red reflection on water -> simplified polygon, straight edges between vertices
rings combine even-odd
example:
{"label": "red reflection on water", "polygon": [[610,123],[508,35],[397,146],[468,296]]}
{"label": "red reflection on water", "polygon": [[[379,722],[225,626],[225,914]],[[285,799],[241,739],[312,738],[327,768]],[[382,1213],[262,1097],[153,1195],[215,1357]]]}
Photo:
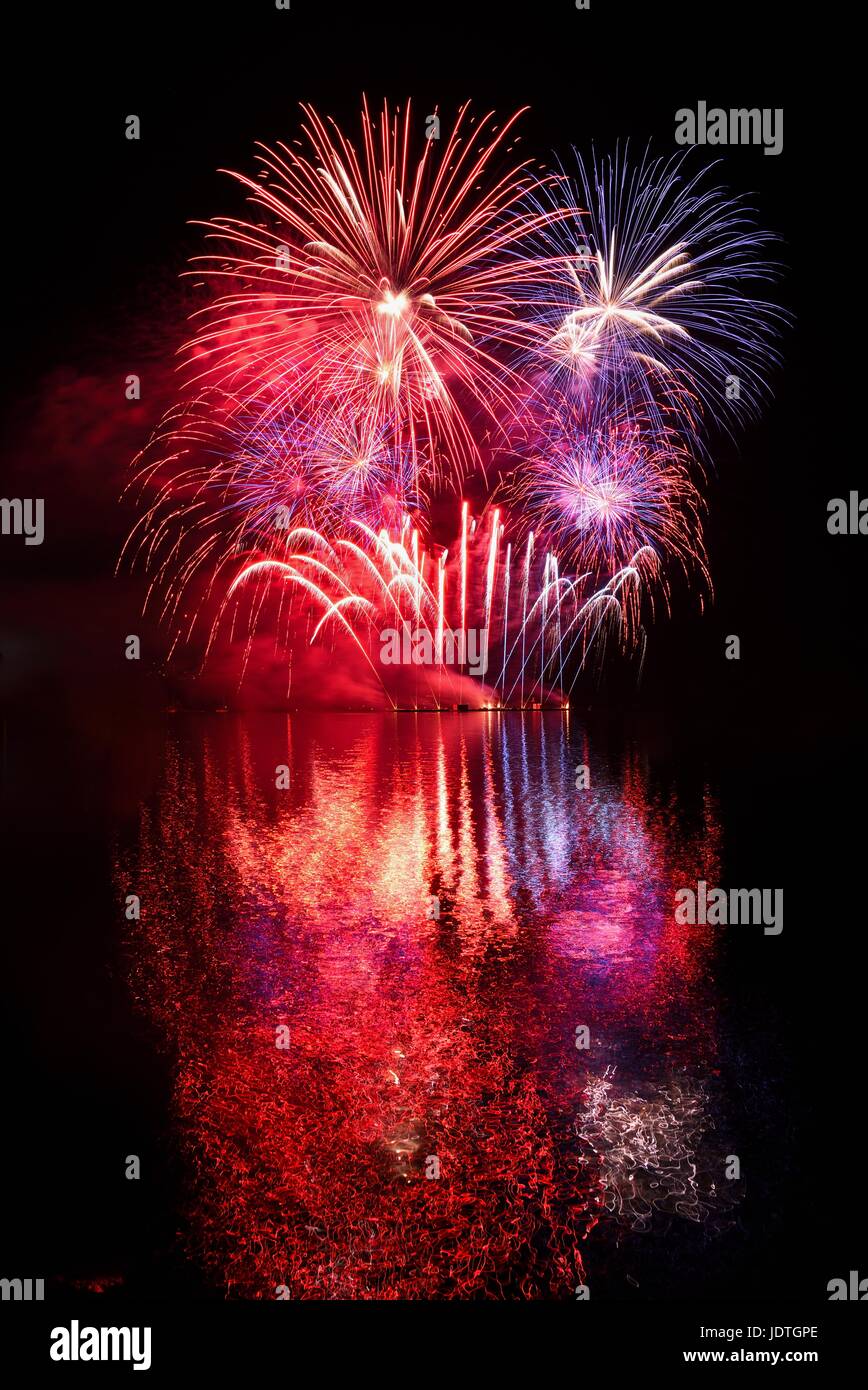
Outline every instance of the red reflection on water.
{"label": "red reflection on water", "polygon": [[[687,808],[653,794],[637,758],[613,775],[562,716],[492,716],[253,717],[185,721],[170,742],[160,790],[143,811],[136,844],[119,856],[118,880],[143,903],[129,946],[133,988],[164,1034],[174,1060],[173,1128],[190,1179],[184,1241],[215,1287],[246,1297],[272,1298],[281,1284],[295,1297],[570,1297],[588,1268],[587,1234],[600,1222],[645,1229],[659,1210],[699,1221],[718,1208],[713,1179],[719,1168],[704,1082],[715,1066],[711,928],[675,926],[674,888],[717,872],[719,830],[710,796]],[[592,789],[576,791],[575,768],[590,764]],[[290,789],[276,790],[276,768],[291,767]],[[590,1028],[591,1047],[577,1049],[576,1029]]]}

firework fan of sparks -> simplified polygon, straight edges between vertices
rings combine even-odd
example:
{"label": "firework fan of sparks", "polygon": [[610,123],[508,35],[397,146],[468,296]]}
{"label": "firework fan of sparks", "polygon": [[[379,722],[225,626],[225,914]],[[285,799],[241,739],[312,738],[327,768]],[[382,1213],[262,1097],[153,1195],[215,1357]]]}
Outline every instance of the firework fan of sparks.
{"label": "firework fan of sparks", "polygon": [[652,424],[645,409],[631,410],[602,403],[588,410],[581,399],[554,396],[540,419],[538,432],[527,449],[522,466],[513,471],[504,490],[505,504],[527,529],[547,537],[564,563],[600,582],[633,560],[634,555],[647,547],[670,568],[678,566],[686,576],[700,576],[710,590],[702,537],[703,500],[692,476],[696,465],[675,429],[661,427],[659,416]]}
{"label": "firework fan of sparks", "polygon": [[302,442],[302,453],[308,458],[324,499],[336,512],[350,510],[353,516],[373,526],[382,523],[400,524],[405,512],[418,510],[424,498],[419,491],[420,471],[417,466],[417,457],[391,419],[378,420],[343,407],[329,411],[324,409],[311,424]]}
{"label": "firework fan of sparks", "polygon": [[568,688],[594,640],[601,646],[614,630],[622,647],[645,646],[644,619],[660,595],[668,608],[673,571],[711,593],[702,536],[704,423],[758,405],[782,312],[742,291],[774,276],[768,245],[743,204],[685,169],[684,157],[576,163],[577,174],[534,172],[514,155],[516,114],[501,127],[462,108],[445,139],[423,139],[416,159],[410,108],[373,117],[364,103],[359,149],[331,122],[304,106],[303,140],[260,151],[260,180],[234,175],[249,195],[257,220],[219,219],[203,225],[219,249],[196,259],[196,271],[213,293],[185,350],[186,392],[140,455],[137,476],[147,502],[127,544],[151,574],[149,590],[181,643],[205,623],[207,653],[225,616],[250,644],[275,586],[286,643],[301,607],[306,635],[350,638],[369,660],[375,626],[413,603],[415,620],[443,629],[446,559],[426,531],[426,504],[444,486],[457,485],[471,467],[486,483],[486,460],[506,459],[475,595],[469,558],[467,502],[461,518],[458,627],[500,625],[501,698]]}
{"label": "firework fan of sparks", "polygon": [[[238,570],[239,557],[255,556],[257,560],[284,558],[293,533],[336,535],[350,524],[402,527],[405,516],[422,505],[414,489],[417,471],[411,450],[386,421],[377,423],[340,409],[316,413],[246,404],[225,396],[218,405],[211,396],[169,413],[154,441],[143,451],[135,482],[151,499],[127,541],[126,549],[143,560],[154,577],[149,593],[160,595],[162,619],[193,632],[205,598],[216,592],[220,597]],[[197,605],[188,615],[184,603],[189,585],[204,572],[206,580]]]}
{"label": "firework fan of sparks", "polygon": [[228,418],[220,459],[225,462],[226,479],[221,483],[240,515],[247,517],[246,543],[256,541],[267,549],[280,543],[279,532],[297,524],[334,530],[350,515],[373,525],[400,522],[406,512],[418,509],[421,500],[414,490],[418,474],[410,448],[387,420],[376,422],[345,408],[315,412],[283,410],[260,413],[249,409]]}
{"label": "firework fan of sparks", "polygon": [[[573,579],[560,575],[555,554],[535,555],[532,535],[514,571],[498,510],[492,511],[482,543],[482,564],[474,567],[464,540],[450,568],[448,551],[427,554],[409,517],[395,535],[383,527],[378,533],[361,521],[352,522],[350,535],[334,539],[303,526],[288,532],[284,554],[251,558],[236,575],[226,595],[225,608],[231,608],[246,592],[252,592],[254,614],[275,582],[284,587],[289,596],[282,612],[289,629],[300,611],[308,610],[309,641],[347,642],[356,648],[394,706],[394,702],[375,656],[384,627],[400,635],[406,631],[408,644],[428,646],[422,675],[431,701],[442,703],[446,679],[454,674],[456,635],[462,648],[468,625],[468,582],[475,593],[471,603],[485,625],[489,691],[498,702],[534,702],[574,684],[590,653],[614,632],[619,640],[634,641],[639,627],[641,590],[658,578],[658,560],[652,548],[644,545],[597,587],[588,575]],[[212,633],[214,639],[222,614],[218,614]],[[467,661],[459,656],[458,675]]]}
{"label": "firework fan of sparks", "polygon": [[[575,171],[532,191],[530,208],[561,213],[542,222],[534,235],[546,264],[560,259],[561,275],[537,287],[517,286],[533,325],[524,364],[564,392],[596,395],[622,388],[633,399],[641,393],[651,426],[661,408],[678,411],[682,428],[701,446],[699,414],[704,411],[721,424],[756,410],[766,390],[764,373],[776,357],[771,345],[787,315],[765,300],[746,295],[745,288],[775,280],[778,268],[768,255],[774,237],[756,229],[752,212],[741,199],[708,182],[709,168],[689,172],[686,151],[667,159],[652,159],[648,152],[632,165],[626,151],[588,164],[574,151]],[[577,217],[563,209],[574,207],[588,210]]]}
{"label": "firework fan of sparks", "polygon": [[[409,102],[402,116],[385,107],[376,121],[364,103],[361,155],[335,125],[304,106],[306,143],[261,150],[261,182],[234,173],[265,220],[254,223],[222,218],[204,225],[221,250],[195,259],[218,293],[186,351],[196,381],[249,399],[267,391],[279,407],[300,398],[332,408],[336,401],[366,421],[365,429],[375,431],[385,422],[403,433],[420,469],[445,463],[454,475],[480,460],[477,438],[466,412],[484,413],[493,424],[512,404],[509,376],[494,351],[521,334],[515,311],[515,286],[545,275],[545,258],[537,251],[524,257],[518,248],[553,212],[528,208],[529,162],[516,163],[512,152],[517,114],[499,128],[488,115],[475,123],[464,105],[447,139],[426,139],[417,163],[411,157],[413,119]],[[504,172],[490,173],[497,159],[512,158]]]}

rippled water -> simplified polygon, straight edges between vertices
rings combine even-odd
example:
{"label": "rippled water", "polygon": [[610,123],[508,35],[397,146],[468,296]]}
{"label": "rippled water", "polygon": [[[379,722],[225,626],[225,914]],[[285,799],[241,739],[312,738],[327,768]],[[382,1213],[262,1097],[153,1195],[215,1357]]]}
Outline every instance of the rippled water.
{"label": "rippled water", "polygon": [[[273,1299],[280,1284],[295,1298],[574,1297],[578,1284],[635,1285],[643,1246],[715,1239],[738,1219],[741,1186],[724,1175],[735,1137],[724,1098],[727,1062],[717,1042],[716,929],[674,924],[675,887],[719,874],[720,828],[714,787],[653,774],[639,752],[605,755],[568,714],[463,716],[238,716],[177,719],[158,790],[142,808],[138,831],[117,853],[117,887],[141,898],[141,918],[127,924],[126,963],[137,1004],[153,1021],[171,1064],[171,1138],[183,1173],[180,1238],[208,1286],[229,1295]],[[579,764],[590,767],[590,790],[575,787]],[[291,770],[288,790],[276,786],[283,764]]]}

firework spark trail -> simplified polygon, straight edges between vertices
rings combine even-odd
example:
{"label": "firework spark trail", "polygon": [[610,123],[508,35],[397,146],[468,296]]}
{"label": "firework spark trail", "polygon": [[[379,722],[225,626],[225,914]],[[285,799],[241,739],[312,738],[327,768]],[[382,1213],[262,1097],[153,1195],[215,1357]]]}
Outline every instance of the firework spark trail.
{"label": "firework spark trail", "polygon": [[[436,648],[437,660],[442,672],[444,641],[445,611],[445,566],[447,556],[445,552],[438,557],[437,641]],[[441,680],[440,691],[442,701],[442,678]]]}
{"label": "firework spark trail", "polygon": [[468,504],[466,500],[462,505],[461,536],[461,611],[460,624],[462,651],[466,642],[466,612],[467,590],[467,555],[468,529]]}
{"label": "firework spark trail", "polygon": [[500,511],[495,508],[492,521],[486,579],[485,602],[485,615],[484,626],[486,630],[490,630],[497,560],[497,549],[500,536]]}
{"label": "firework spark trail", "polygon": [[529,532],[525,560],[523,589],[521,638],[522,648],[521,679],[521,694],[520,699],[522,707],[524,706],[524,676],[526,656],[527,609],[529,586],[530,566],[534,540],[533,532]]}
{"label": "firework spark trail", "polygon": [[511,543],[508,543],[506,553],[503,596],[503,635],[502,639],[503,655],[500,688],[502,692],[505,687],[505,681],[507,654],[507,647],[509,620],[509,594],[511,563]]}

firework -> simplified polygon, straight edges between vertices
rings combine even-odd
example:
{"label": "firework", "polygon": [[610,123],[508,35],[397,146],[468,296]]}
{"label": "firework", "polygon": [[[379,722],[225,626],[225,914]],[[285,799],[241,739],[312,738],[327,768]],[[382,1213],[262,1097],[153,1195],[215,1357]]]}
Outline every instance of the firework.
{"label": "firework", "polygon": [[575,569],[601,583],[630,562],[638,552],[650,548],[669,572],[677,566],[688,578],[702,577],[709,586],[702,536],[702,497],[692,477],[696,467],[688,450],[675,431],[650,423],[645,409],[610,408],[607,402],[589,410],[576,398],[552,398],[521,464],[512,471],[504,492],[513,510],[533,532],[547,536],[555,551]]}
{"label": "firework", "polygon": [[351,517],[361,517],[371,525],[390,524],[419,506],[418,469],[410,449],[389,420],[376,421],[345,408],[318,411],[260,408],[256,401],[228,420],[222,443],[222,460],[227,492],[233,494],[235,506],[249,517],[249,530],[263,545],[271,531],[299,524],[337,530]]}
{"label": "firework", "polygon": [[708,168],[690,173],[685,152],[668,159],[652,159],[647,153],[633,165],[624,153],[588,164],[575,152],[575,171],[532,192],[530,206],[539,213],[572,207],[588,209],[586,214],[545,218],[534,233],[542,261],[549,266],[559,260],[561,275],[529,290],[524,280],[518,289],[530,319],[525,365],[546,383],[583,397],[623,392],[629,400],[642,396],[649,428],[660,419],[659,411],[677,412],[681,426],[699,442],[699,412],[726,424],[756,409],[763,396],[768,365],[776,359],[772,343],[786,315],[765,300],[746,294],[746,290],[777,278],[777,267],[768,255],[774,237],[758,230],[745,202],[708,182]]}
{"label": "firework", "polygon": [[[217,293],[187,351],[197,382],[246,398],[268,392],[279,406],[302,399],[332,409],[335,403],[366,420],[365,429],[375,432],[385,423],[402,432],[419,468],[444,466],[457,473],[479,458],[477,414],[491,427],[511,406],[510,384],[495,348],[519,334],[515,297],[517,285],[545,273],[542,256],[523,257],[518,248],[539,226],[559,215],[554,209],[529,210],[526,194],[533,183],[527,165],[511,156],[518,113],[498,128],[489,115],[474,124],[465,105],[446,139],[423,139],[420,157],[412,158],[414,119],[409,102],[402,116],[385,106],[377,119],[363,106],[361,153],[336,126],[305,106],[304,145],[282,145],[260,152],[261,182],[236,173],[262,220],[253,223],[221,218],[204,225],[221,249],[196,261]],[[510,157],[504,172],[490,173],[496,159]]]}

